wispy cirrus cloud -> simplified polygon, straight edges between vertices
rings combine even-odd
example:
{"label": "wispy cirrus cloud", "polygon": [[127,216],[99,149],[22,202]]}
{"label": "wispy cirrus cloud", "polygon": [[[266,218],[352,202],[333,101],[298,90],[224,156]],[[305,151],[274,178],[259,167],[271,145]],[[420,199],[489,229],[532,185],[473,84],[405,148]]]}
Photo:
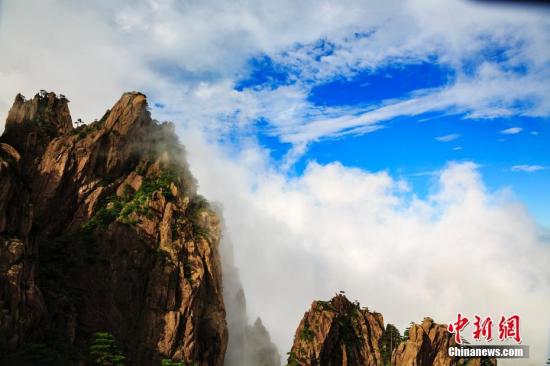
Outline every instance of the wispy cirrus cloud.
{"label": "wispy cirrus cloud", "polygon": [[[550,114],[550,105],[536,109],[524,110],[517,110],[516,101],[529,99],[535,94],[541,93],[546,89],[550,94],[550,86],[533,75],[527,76],[503,71],[494,65],[486,65],[473,77],[463,77],[450,86],[440,88],[418,91],[401,99],[387,101],[379,105],[331,110],[327,114],[323,108],[303,103],[302,108],[293,110],[294,116],[292,124],[277,124],[277,117],[272,120],[275,129],[282,140],[288,142],[297,142],[316,141],[324,137],[329,137],[372,132],[382,124],[394,118],[404,116],[417,116],[430,112],[437,112],[445,114],[461,114],[465,118],[494,118],[498,116],[509,116],[519,113],[536,116]],[[516,87],[517,83],[523,85],[522,89]]]}
{"label": "wispy cirrus cloud", "polygon": [[520,127],[512,127],[500,131],[501,134],[510,135],[518,134],[524,130]]}
{"label": "wispy cirrus cloud", "polygon": [[450,142],[456,140],[461,137],[461,134],[455,133],[451,134],[436,137],[435,140],[439,141],[440,142]]}
{"label": "wispy cirrus cloud", "polygon": [[514,165],[516,166],[512,166],[511,171],[514,172],[525,172],[530,173],[539,171],[547,169],[547,167],[539,165]]}

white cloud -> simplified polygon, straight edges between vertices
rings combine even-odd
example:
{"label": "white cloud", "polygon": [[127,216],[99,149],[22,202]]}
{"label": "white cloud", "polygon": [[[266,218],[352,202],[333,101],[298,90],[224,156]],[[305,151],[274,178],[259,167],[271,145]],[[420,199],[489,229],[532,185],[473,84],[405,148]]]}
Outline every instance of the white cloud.
{"label": "white cloud", "polygon": [[434,138],[438,141],[443,142],[450,142],[455,140],[461,137],[461,135],[459,134],[453,133],[455,134],[450,134],[441,136]]}
{"label": "white cloud", "polygon": [[519,127],[510,127],[512,128],[505,129],[500,131],[501,134],[512,135],[520,133],[523,129]]}
{"label": "white cloud", "polygon": [[529,173],[547,169],[548,168],[540,165],[516,165],[511,168],[511,171],[516,172],[527,172]]}
{"label": "white cloud", "polygon": [[191,167],[199,181],[201,193],[222,203],[229,234],[235,243],[235,260],[241,271],[251,313],[260,315],[283,353],[288,351],[296,325],[313,299],[328,299],[339,290],[345,290],[349,297],[383,313],[385,322],[395,322],[402,331],[411,320],[419,321],[428,314],[440,322],[451,321],[459,310],[466,314],[487,314],[496,318],[501,314],[518,313],[522,316],[524,344],[530,344],[531,359],[523,364],[542,362],[548,349],[550,316],[546,310],[550,304],[550,255],[548,233],[539,228],[523,207],[507,191],[491,192],[486,188],[474,163],[451,163],[436,175],[436,185],[429,196],[423,199],[414,196],[403,182],[384,172],[369,172],[335,163],[324,165],[310,163],[303,176],[289,178],[271,169],[263,151],[250,144],[240,155],[229,157],[225,148],[202,143],[199,134],[184,130],[181,135],[188,148]]}

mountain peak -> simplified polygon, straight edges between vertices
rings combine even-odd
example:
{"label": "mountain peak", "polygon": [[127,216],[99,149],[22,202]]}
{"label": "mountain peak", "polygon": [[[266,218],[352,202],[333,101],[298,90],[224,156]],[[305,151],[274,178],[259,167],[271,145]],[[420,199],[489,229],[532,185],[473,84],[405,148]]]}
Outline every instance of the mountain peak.
{"label": "mountain peak", "polygon": [[127,134],[133,127],[151,123],[151,119],[150,114],[147,108],[147,99],[145,95],[139,92],[125,92],[122,96],[115,104],[110,111],[105,123],[105,128],[110,130],[112,129],[122,134]]}
{"label": "mountain peak", "polygon": [[39,123],[46,127],[52,127],[46,132],[55,132],[58,134],[66,133],[73,129],[72,122],[68,106],[69,101],[62,94],[58,96],[56,93],[42,91],[34,95],[32,99],[28,100],[20,93],[16,96],[13,104],[9,112],[6,124],[6,129],[11,126],[33,122]]}
{"label": "mountain peak", "polygon": [[[164,359],[202,366],[222,366],[228,337],[222,293],[220,256],[218,250],[220,238],[220,221],[206,200],[197,194],[194,181],[184,159],[183,150],[170,124],[158,124],[151,119],[145,95],[134,92],[124,94],[100,120],[73,128],[66,97],[41,91],[31,101],[18,94],[9,114],[5,132],[0,138],[0,283],[10,284],[0,287],[0,364],[14,365],[29,356],[26,345],[39,342],[60,361],[54,364],[80,364],[96,334],[105,334],[116,339],[131,366],[159,366]],[[68,354],[79,355],[79,362],[68,362]]]}
{"label": "mountain peak", "polygon": [[7,142],[19,151],[24,157],[29,154],[33,155],[37,152],[40,154],[48,143],[56,137],[67,133],[73,130],[73,126],[68,104],[69,101],[62,95],[59,96],[52,92],[40,91],[31,100],[26,100],[24,96],[20,94],[17,95],[7,117],[4,133],[2,137],[2,142]]}

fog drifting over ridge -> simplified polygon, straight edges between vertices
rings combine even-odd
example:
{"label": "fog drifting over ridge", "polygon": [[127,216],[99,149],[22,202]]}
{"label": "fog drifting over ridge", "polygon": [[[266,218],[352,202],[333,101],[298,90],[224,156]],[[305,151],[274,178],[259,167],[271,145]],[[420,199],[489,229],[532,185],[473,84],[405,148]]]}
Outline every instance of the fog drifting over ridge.
{"label": "fog drifting over ridge", "polygon": [[[250,314],[261,317],[282,354],[288,352],[296,326],[314,299],[328,299],[340,290],[345,290],[348,296],[383,314],[386,322],[395,323],[402,333],[410,321],[420,322],[427,315],[442,323],[451,322],[459,311],[468,316],[491,315],[495,321],[502,315],[521,314],[523,343],[530,346],[531,358],[523,364],[540,364],[548,353],[550,315],[547,311],[550,304],[550,234],[538,226],[508,189],[490,193],[484,186],[481,169],[471,162],[451,162],[439,172],[431,194],[425,199],[418,198],[409,190],[407,182],[391,176],[386,172],[369,172],[335,163],[324,165],[310,162],[303,176],[289,178],[269,168],[266,152],[253,144],[233,158],[222,147],[207,143],[197,133],[182,130],[180,135],[188,150],[191,169],[199,181],[201,193],[222,205],[228,233],[235,244],[235,261],[240,271]],[[471,327],[464,335],[471,338]]]}

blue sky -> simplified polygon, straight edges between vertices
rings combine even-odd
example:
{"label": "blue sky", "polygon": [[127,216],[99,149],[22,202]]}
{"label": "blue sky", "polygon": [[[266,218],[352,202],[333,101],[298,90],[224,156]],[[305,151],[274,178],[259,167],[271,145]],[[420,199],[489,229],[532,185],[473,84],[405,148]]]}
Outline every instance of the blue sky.
{"label": "blue sky", "polygon": [[[347,166],[360,168],[370,171],[388,170],[392,175],[408,180],[415,194],[422,198],[426,197],[437,173],[450,161],[471,161],[478,164],[489,189],[494,190],[510,188],[520,200],[524,202],[540,223],[550,227],[550,197],[547,193],[547,188],[550,184],[550,130],[548,117],[530,117],[515,113],[503,117],[473,118],[449,108],[435,112],[422,113],[416,116],[399,116],[385,121],[383,127],[370,133],[323,138],[310,143],[304,154],[299,157],[287,174],[301,175],[309,160],[325,164],[338,161]],[[324,107],[364,108],[392,100],[405,99],[418,90],[445,88],[452,84],[457,76],[452,67],[433,58],[427,61],[407,63],[399,61],[374,70],[358,70],[352,77],[340,77],[312,86],[306,98],[313,106]],[[275,89],[281,86],[300,82],[291,72],[264,55],[249,60],[249,74],[235,84],[236,90],[267,88]],[[271,158],[279,164],[292,147],[290,143],[283,142],[269,130],[269,124],[262,120],[257,122],[259,143],[269,150]],[[509,50],[489,45],[474,58],[464,60],[464,69],[469,73],[484,62],[507,63]],[[525,67],[516,67],[509,71],[520,75],[528,72]],[[520,103],[530,103],[527,98]]]}

